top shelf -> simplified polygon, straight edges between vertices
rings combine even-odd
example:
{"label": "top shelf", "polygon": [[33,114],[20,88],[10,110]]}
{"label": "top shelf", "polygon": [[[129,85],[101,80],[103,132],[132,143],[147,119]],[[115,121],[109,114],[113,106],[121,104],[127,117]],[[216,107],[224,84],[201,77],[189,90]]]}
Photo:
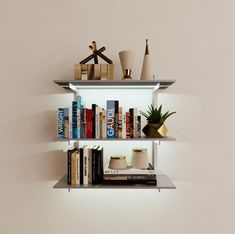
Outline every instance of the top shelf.
{"label": "top shelf", "polygon": [[112,89],[110,88],[119,89],[150,89],[154,91],[158,90],[159,89],[166,89],[170,86],[175,83],[175,80],[152,80],[148,81],[142,80],[54,80],[55,83],[60,86],[67,90],[69,89],[73,91],[76,91],[80,89]]}

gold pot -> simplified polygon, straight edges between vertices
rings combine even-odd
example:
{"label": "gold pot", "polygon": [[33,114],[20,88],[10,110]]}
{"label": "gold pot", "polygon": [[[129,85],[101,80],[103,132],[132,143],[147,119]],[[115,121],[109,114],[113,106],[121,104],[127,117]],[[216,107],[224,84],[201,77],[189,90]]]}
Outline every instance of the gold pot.
{"label": "gold pot", "polygon": [[167,136],[166,133],[167,135],[168,130],[166,126],[167,125],[161,124],[151,124],[149,123],[142,129],[143,133],[147,136],[145,137],[152,138],[163,138]]}

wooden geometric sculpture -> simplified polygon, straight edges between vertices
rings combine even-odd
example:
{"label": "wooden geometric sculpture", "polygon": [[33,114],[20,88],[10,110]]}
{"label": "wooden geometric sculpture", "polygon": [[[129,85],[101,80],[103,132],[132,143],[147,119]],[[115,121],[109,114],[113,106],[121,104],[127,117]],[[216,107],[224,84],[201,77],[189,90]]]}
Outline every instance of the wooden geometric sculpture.
{"label": "wooden geometric sculpture", "polygon": [[[101,47],[101,48],[97,50],[97,45],[95,41],[93,41],[91,45],[88,48],[92,50],[92,54],[80,62],[80,64],[75,64],[75,80],[114,80],[114,65],[112,61],[103,54],[101,53],[106,49],[105,47]],[[106,61],[109,64],[98,64],[98,57],[99,57]],[[94,59],[94,64],[85,64],[88,62],[93,59]]]}

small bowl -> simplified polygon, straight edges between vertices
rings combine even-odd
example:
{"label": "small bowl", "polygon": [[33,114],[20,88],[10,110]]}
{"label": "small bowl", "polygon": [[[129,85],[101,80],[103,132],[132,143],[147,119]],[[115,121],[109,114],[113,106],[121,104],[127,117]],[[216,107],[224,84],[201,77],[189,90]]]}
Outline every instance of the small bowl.
{"label": "small bowl", "polygon": [[126,157],[124,156],[112,156],[110,159],[109,163],[109,167],[110,169],[114,169],[118,170],[121,169],[125,169],[127,168],[127,164]]}

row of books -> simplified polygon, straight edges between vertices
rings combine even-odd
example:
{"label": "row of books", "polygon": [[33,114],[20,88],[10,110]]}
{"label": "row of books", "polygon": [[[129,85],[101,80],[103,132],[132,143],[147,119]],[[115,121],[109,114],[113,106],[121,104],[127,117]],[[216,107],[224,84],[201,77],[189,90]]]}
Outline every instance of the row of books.
{"label": "row of books", "polygon": [[100,146],[87,146],[85,145],[78,149],[74,147],[68,150],[67,155],[67,183],[73,185],[77,185],[98,184],[102,184],[103,182],[103,148]]}
{"label": "row of books", "polygon": [[86,108],[83,102],[82,97],[78,96],[77,100],[72,102],[72,106],[64,108],[58,108],[57,117],[57,134],[59,139],[90,138],[104,139],[109,138],[137,138],[141,137],[141,117],[137,108],[129,108],[129,110],[125,112],[122,107],[119,106],[119,100],[107,100],[106,109],[100,107],[96,104],[92,104],[91,108]]}
{"label": "row of books", "polygon": [[149,164],[149,168],[144,170],[140,169],[130,168],[122,170],[114,170],[109,168],[105,168],[104,173],[104,175],[103,184],[110,185],[133,185],[137,184],[152,185],[156,185],[157,183],[157,179],[156,172],[152,166],[153,165]]}

